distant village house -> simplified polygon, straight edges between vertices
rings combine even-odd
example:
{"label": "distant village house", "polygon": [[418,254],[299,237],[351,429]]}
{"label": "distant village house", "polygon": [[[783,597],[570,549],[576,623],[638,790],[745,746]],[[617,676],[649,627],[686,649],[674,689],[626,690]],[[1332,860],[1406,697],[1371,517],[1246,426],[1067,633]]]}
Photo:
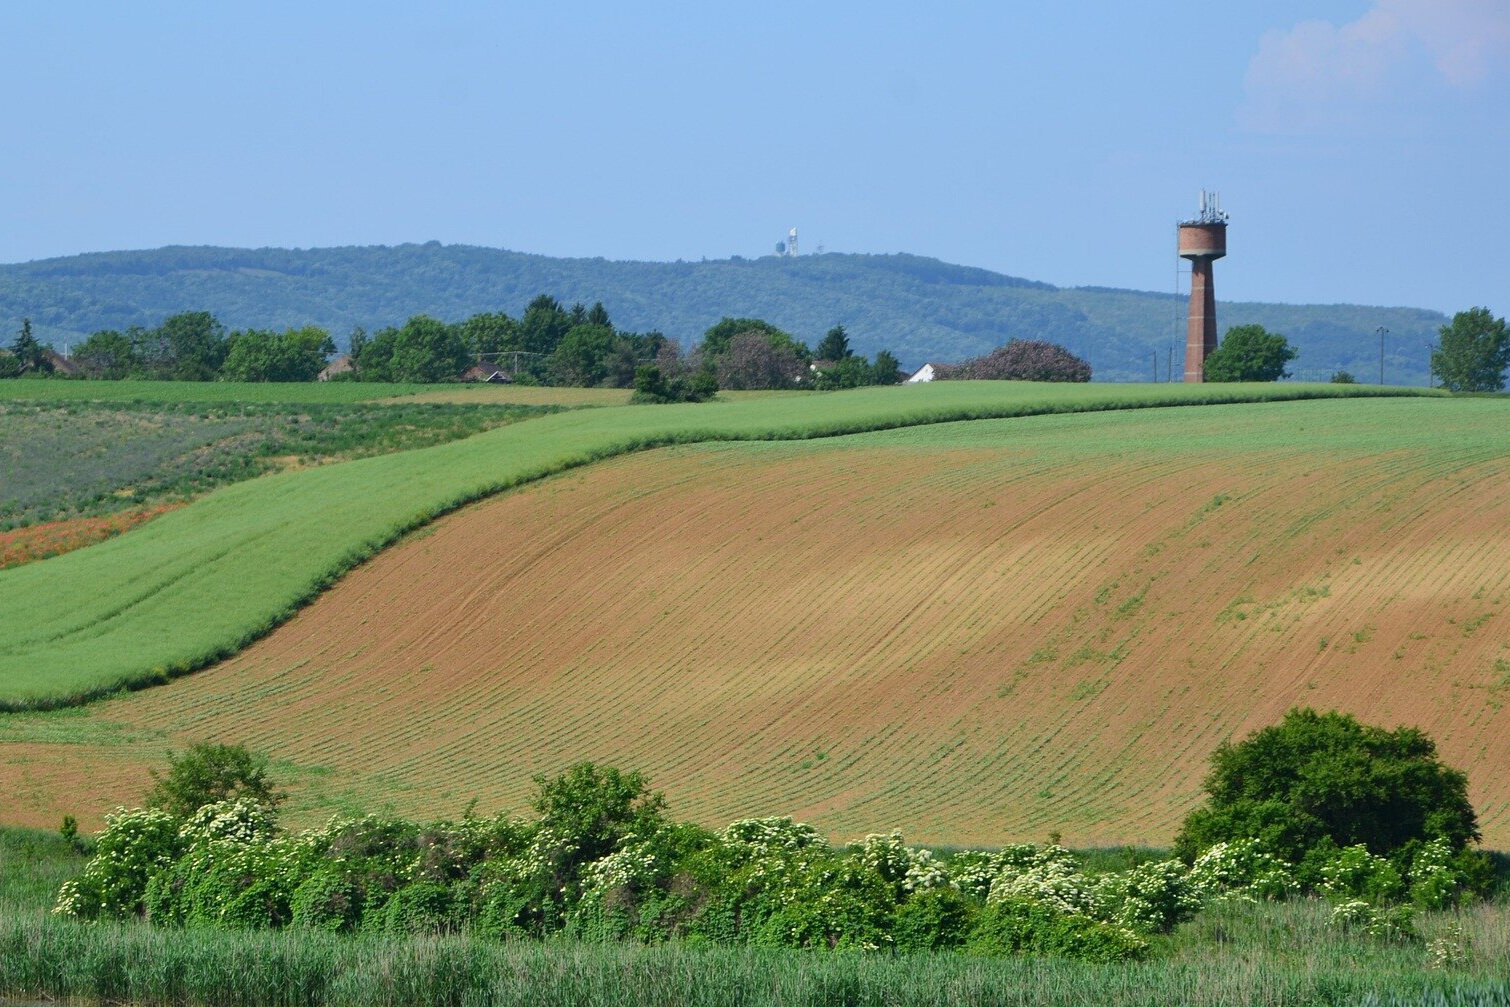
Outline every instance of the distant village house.
{"label": "distant village house", "polygon": [[334,375],[353,373],[355,369],[355,365],[350,354],[342,354],[331,360],[317,375],[317,381],[329,381]]}
{"label": "distant village house", "polygon": [[478,362],[462,373],[461,380],[471,382],[502,384],[511,383],[511,377],[495,363]]}

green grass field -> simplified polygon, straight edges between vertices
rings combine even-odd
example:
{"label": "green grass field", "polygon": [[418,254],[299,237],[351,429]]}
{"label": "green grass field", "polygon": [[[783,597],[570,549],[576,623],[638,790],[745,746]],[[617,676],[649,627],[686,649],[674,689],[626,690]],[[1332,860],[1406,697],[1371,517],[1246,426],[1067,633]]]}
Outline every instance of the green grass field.
{"label": "green grass field", "polygon": [[273,628],[348,569],[403,534],[469,501],[589,462],[653,446],[720,440],[800,439],[959,420],[1166,406],[1357,396],[1422,394],[1420,390],[1323,385],[1044,385],[990,382],[952,383],[667,407],[610,407],[551,415],[440,446],[277,475],[229,486],[119,538],[65,556],[0,572],[0,709],[66,705],[125,687],[151,684],[223,657]]}
{"label": "green grass field", "polygon": [[[561,387],[453,382],[426,385],[412,384],[344,382],[299,382],[277,383],[195,382],[137,380],[109,381],[105,380],[24,379],[0,381],[0,401],[46,403],[94,402],[111,403],[316,405],[424,403],[585,407],[628,404],[631,389]],[[805,391],[754,390],[721,392],[718,399],[728,402],[777,397],[808,397]]]}
{"label": "green grass field", "polygon": [[436,391],[438,386],[355,382],[269,382],[263,383],[126,380],[118,381],[97,381],[24,378],[0,382],[0,400],[55,402],[78,401],[194,403],[350,403],[409,396]]}
{"label": "green grass field", "polygon": [[126,401],[37,402],[0,399],[0,530],[39,522],[105,514],[162,500],[184,501],[218,486],[281,468],[432,446],[550,411],[550,407],[491,404],[439,404],[406,399],[393,403],[210,403]]}

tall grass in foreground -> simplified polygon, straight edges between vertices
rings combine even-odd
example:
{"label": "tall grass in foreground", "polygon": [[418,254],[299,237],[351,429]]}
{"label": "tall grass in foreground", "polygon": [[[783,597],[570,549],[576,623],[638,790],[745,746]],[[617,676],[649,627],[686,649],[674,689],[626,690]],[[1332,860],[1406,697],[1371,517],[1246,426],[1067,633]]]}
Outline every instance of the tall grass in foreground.
{"label": "tall grass in foreground", "polygon": [[700,441],[803,439],[950,421],[1177,405],[1268,401],[1419,392],[1338,385],[1042,385],[1001,382],[951,382],[942,384],[684,406],[598,408],[544,417],[440,446],[273,476],[227,487],[116,540],[43,562],[0,572],[0,709],[44,708],[78,702],[124,687],[157,683],[229,655],[275,627],[345,572],[406,532],[475,499],[584,464],[637,450]]}
{"label": "tall grass in foreground", "polygon": [[0,917],[0,995],[121,1001],[137,1004],[212,1004],[218,1007],[280,1007],[284,1005],[499,1007],[506,1005],[605,1007],[680,1005],[684,1007],[888,1007],[1023,1004],[1141,1007],[1240,1005],[1425,1004],[1510,1005],[1510,985],[1484,969],[1434,974],[1421,967],[1419,947],[1370,953],[1336,937],[1293,956],[1260,947],[1216,947],[1206,954],[1109,967],[1033,958],[988,959],[949,954],[894,956],[676,946],[648,947],[575,944],[488,944],[463,938],[382,939],[301,933],[173,931],[138,925],[83,925],[43,918]]}
{"label": "tall grass in foreground", "polygon": [[[495,944],[460,937],[387,938],[299,932],[174,930],[141,924],[81,924],[46,914],[58,884],[82,865],[82,856],[55,834],[0,827],[0,997],[239,1007],[494,1007],[672,1007],[876,1007],[1106,1004],[1121,1007],[1251,1005],[1375,1005],[1379,1007],[1510,1007],[1510,905],[1481,905],[1459,913],[1428,913],[1421,921],[1423,942],[1391,943],[1340,930],[1329,923],[1330,905],[1317,901],[1257,905],[1240,903],[1209,908],[1155,945],[1153,961],[1116,965],[1094,965],[1047,958],[986,958],[952,954],[900,956],[682,946],[594,945],[568,942]],[[1466,960],[1446,970],[1433,970],[1430,941],[1447,940],[1462,948]]]}

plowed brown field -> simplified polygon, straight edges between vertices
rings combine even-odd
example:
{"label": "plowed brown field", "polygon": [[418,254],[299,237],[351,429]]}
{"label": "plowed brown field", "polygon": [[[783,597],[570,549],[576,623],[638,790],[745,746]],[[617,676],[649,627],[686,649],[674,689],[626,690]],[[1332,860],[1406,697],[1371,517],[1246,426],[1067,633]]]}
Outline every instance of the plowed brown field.
{"label": "plowed brown field", "polygon": [[274,754],[306,817],[336,804],[453,814],[475,795],[483,808],[524,808],[532,776],[586,758],[646,770],[678,814],[715,824],[754,814],[793,814],[845,839],[889,827],[929,842],[988,843],[1060,833],[1071,843],[1166,842],[1198,793],[1208,754],[1219,741],[1274,721],[1292,704],[1345,709],[1371,722],[1420,724],[1468,776],[1489,844],[1510,846],[1510,643],[1510,403],[1394,400],[1213,407],[978,422],[794,444],[707,445],[654,451],[597,465],[463,510],[360,567],[303,613],[237,658],[197,675],[82,710],[0,719],[0,786],[8,797],[4,820],[53,825],[66,810],[94,823],[108,807],[135,799],[168,744],[203,738],[240,741]]}

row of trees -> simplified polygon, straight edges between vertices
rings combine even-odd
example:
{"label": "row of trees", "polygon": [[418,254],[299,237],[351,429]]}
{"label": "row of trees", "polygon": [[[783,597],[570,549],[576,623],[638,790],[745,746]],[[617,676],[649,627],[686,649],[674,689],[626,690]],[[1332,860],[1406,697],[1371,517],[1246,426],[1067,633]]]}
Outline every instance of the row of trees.
{"label": "row of trees", "polygon": [[[514,380],[524,383],[588,387],[637,388],[647,400],[664,401],[706,398],[719,389],[811,388],[826,389],[897,383],[901,376],[897,358],[883,350],[871,362],[853,353],[842,324],[830,329],[815,351],[788,333],[761,319],[724,317],[690,352],[657,331],[638,333],[616,328],[603,304],[567,306],[545,293],[531,301],[519,319],[502,312],[477,314],[452,324],[422,314],[371,334],[358,327],[349,339],[352,368],[342,379],[383,382],[428,383],[456,380],[477,361],[499,361]],[[336,349],[329,332],[313,326],[282,331],[254,329],[230,331],[210,312],[186,312],[172,316],[156,327],[98,331],[76,348],[71,361],[82,377],[105,379],[307,381],[316,379]],[[52,370],[53,356],[34,339],[28,320],[9,354],[0,353],[0,377]]]}
{"label": "row of trees", "polygon": [[382,329],[370,336],[360,329],[352,333],[351,350],[357,380],[425,383],[454,380],[478,359],[508,360],[510,376],[525,383],[589,387],[632,387],[637,367],[652,362],[669,340],[661,332],[635,333],[615,328],[601,301],[588,308],[579,303],[567,308],[551,295],[543,294],[532,300],[518,320],[504,312],[480,313],[458,323],[446,323],[424,315],[412,317],[402,326]]}
{"label": "row of trees", "polygon": [[705,398],[720,389],[839,388],[896,383],[901,377],[897,359],[884,350],[871,362],[852,353],[842,324],[828,331],[816,352],[787,332],[761,319],[726,317],[706,331],[702,340],[689,352],[660,332],[637,333],[615,328],[603,304],[565,306],[547,294],[535,298],[517,321],[504,313],[479,314],[455,325],[418,315],[400,327],[384,329],[369,337],[359,330],[352,338],[352,352],[358,380],[427,382],[451,380],[476,359],[505,360],[515,381],[567,386],[635,388],[643,400],[684,401]]}
{"label": "row of trees", "polygon": [[[106,379],[144,378],[157,380],[310,381],[316,377],[336,348],[328,332],[313,326],[283,331],[252,329],[230,332],[209,312],[188,312],[174,315],[155,328],[131,327],[124,331],[105,330],[94,333],[75,349],[70,361],[82,377]],[[58,358],[34,339],[29,320],[25,320],[9,355],[0,354],[0,377],[54,372]]]}
{"label": "row of trees", "polygon": [[[475,360],[512,356],[510,370],[517,381],[573,386],[635,388],[642,398],[657,401],[697,399],[717,389],[810,388],[821,390],[896,383],[901,377],[897,358],[883,349],[871,362],[853,353],[843,325],[833,326],[814,349],[763,319],[726,317],[706,331],[701,342],[688,353],[660,332],[637,333],[616,329],[602,303],[567,306],[543,293],[516,319],[503,312],[477,314],[459,323],[447,323],[422,315],[370,335],[358,327],[351,336],[352,378],[371,381],[430,383],[457,379]],[[97,331],[75,350],[72,361],[84,377],[115,379],[131,377],[165,380],[306,381],[315,379],[336,349],[329,332],[312,326],[281,331],[254,329],[229,332],[210,312],[183,312],[155,327]],[[1431,354],[1431,373],[1447,390],[1468,392],[1503,390],[1510,361],[1510,334],[1505,321],[1481,306],[1454,315]],[[1090,381],[1090,364],[1054,343],[1015,339],[986,355],[938,369],[940,378],[1054,381]],[[1289,376],[1287,366],[1298,354],[1285,337],[1257,324],[1231,327],[1206,362],[1207,381],[1275,381]],[[28,319],[7,353],[0,351],[0,378],[52,371],[55,356],[35,339]],[[1340,371],[1334,380],[1352,379]]]}

